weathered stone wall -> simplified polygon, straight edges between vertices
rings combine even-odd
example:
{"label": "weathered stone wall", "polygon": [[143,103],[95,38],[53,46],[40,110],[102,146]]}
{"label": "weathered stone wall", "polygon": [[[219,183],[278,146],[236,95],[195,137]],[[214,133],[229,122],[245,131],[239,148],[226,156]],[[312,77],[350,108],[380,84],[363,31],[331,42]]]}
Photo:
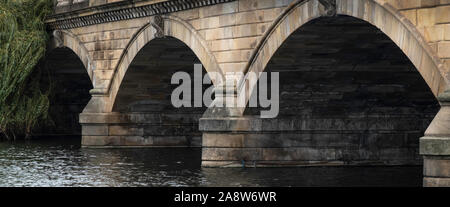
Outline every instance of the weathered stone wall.
{"label": "weathered stone wall", "polygon": [[189,11],[190,14],[173,14],[182,17],[186,15],[193,18],[188,21],[206,40],[217,61],[224,72],[239,72],[243,71],[246,64],[249,60],[252,51],[256,46],[259,41],[261,41],[261,37],[273,21],[292,0],[266,1],[249,0],[251,1],[237,1],[219,5],[202,8],[197,11]]}
{"label": "weathered stone wall", "polygon": [[49,89],[50,95],[49,121],[40,125],[37,129],[33,131],[33,136],[46,137],[57,136],[55,137],[72,136],[81,137],[81,126],[79,122],[79,114],[81,113],[91,97],[88,90],[92,89],[92,84],[90,79],[83,64],[76,54],[67,48],[59,48],[51,51],[47,55],[46,61],[41,69],[41,86],[45,91]]}
{"label": "weathered stone wall", "polygon": [[450,68],[450,1],[446,0],[388,0],[386,1],[396,8],[397,8],[399,12],[405,16],[412,24],[416,26],[418,30],[440,58],[447,64],[447,68]]}

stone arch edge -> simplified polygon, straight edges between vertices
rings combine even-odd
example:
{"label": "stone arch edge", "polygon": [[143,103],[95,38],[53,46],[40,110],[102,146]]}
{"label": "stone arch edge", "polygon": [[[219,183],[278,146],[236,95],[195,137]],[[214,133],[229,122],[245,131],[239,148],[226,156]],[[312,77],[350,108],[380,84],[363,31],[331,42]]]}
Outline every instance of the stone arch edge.
{"label": "stone arch edge", "polygon": [[[95,88],[90,91],[93,97],[88,105],[82,113],[111,113],[114,105],[115,99],[120,87],[122,80],[125,75],[129,65],[133,59],[144,46],[155,38],[165,38],[163,37],[157,37],[159,32],[163,32],[163,35],[173,37],[179,40],[188,46],[200,60],[208,73],[212,72],[216,72],[222,75],[222,71],[214,56],[210,50],[205,40],[190,24],[179,18],[171,15],[161,15],[164,22],[164,27],[160,28],[155,22],[155,15],[135,32],[123,51],[115,68],[111,79],[105,88]],[[221,81],[220,79],[214,80],[213,78],[213,84],[216,85]],[[164,31],[157,31],[161,29]]]}
{"label": "stone arch edge", "polygon": [[[449,83],[450,75],[447,71],[446,65],[439,59],[437,55],[426,42],[421,34],[411,22],[388,3],[380,0],[336,0],[336,15],[346,15],[363,20],[380,29],[387,36],[405,53],[421,75],[425,80],[436,98],[447,89],[449,88]],[[264,34],[261,40],[253,51],[247,64],[244,70],[244,74],[248,75],[249,72],[263,72],[268,62],[275,52],[290,35],[304,24],[314,19],[327,15],[325,10],[319,1],[307,0],[298,0],[291,3],[275,20]],[[387,29],[370,21],[367,16],[369,4],[377,6],[394,17],[400,25],[405,27],[407,33],[402,33],[401,40],[407,35],[413,36],[413,39],[408,41],[416,41],[422,50],[413,58],[412,52],[408,52],[408,48],[402,48],[403,41],[399,44],[384,30]],[[253,86],[246,87],[245,78],[239,81],[236,89],[239,96],[247,96],[245,97],[239,97],[247,101],[250,96],[249,92],[253,91]],[[295,17],[299,17],[302,23],[298,24],[296,28],[291,28],[289,19]],[[293,14],[297,9],[304,11],[306,13]],[[347,8],[343,8],[343,5],[351,8],[351,12],[345,12]],[[425,70],[431,70],[431,74],[424,76]],[[430,69],[425,69],[425,63],[433,67]],[[276,48],[268,48],[274,44],[278,44]],[[243,114],[245,108],[241,108],[239,113]],[[288,30],[285,34],[281,34],[283,29]],[[374,19],[375,14],[371,14]],[[362,12],[362,16],[358,15]],[[295,21],[300,21],[296,18]]]}
{"label": "stone arch edge", "polygon": [[50,53],[52,50],[60,48],[67,48],[76,54],[83,64],[90,79],[93,85],[95,85],[95,80],[93,74],[95,67],[87,49],[77,36],[68,31],[58,30],[54,30],[51,38],[47,47],[47,53]]}

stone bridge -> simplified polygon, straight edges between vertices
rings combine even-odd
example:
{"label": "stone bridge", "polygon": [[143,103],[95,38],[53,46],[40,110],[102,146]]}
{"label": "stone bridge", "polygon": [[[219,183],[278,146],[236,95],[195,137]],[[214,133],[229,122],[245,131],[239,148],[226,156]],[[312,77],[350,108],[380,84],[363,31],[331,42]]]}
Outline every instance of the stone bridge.
{"label": "stone bridge", "polygon": [[[51,111],[57,119],[54,134],[82,134],[82,147],[202,147],[202,167],[337,165],[415,165],[424,163],[424,186],[450,186],[450,4],[449,0],[135,0],[56,0],[55,13],[47,19],[47,25],[53,34],[45,62],[55,84],[55,96]],[[179,70],[194,74],[194,63],[202,63],[204,74],[222,74],[224,79],[211,78],[210,84],[201,85],[202,89],[216,92],[214,101],[225,100],[225,107],[208,107],[194,102],[195,107],[174,107],[171,103],[171,93],[178,86],[171,83],[171,76]],[[234,72],[263,72],[279,72],[280,111],[276,118],[265,119],[258,116],[263,107],[237,107],[234,101],[240,98],[249,99],[257,83],[229,73]],[[228,82],[238,83],[233,87],[225,87]],[[231,92],[222,94],[217,91]]]}

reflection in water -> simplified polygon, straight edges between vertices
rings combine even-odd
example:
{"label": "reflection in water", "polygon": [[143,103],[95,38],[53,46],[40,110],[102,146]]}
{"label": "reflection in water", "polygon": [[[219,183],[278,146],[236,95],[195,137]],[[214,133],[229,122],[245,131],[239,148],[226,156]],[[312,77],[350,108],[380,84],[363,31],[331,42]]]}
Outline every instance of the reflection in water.
{"label": "reflection in water", "polygon": [[52,140],[10,143],[6,142],[0,143],[0,186],[420,186],[422,179],[422,166],[394,167],[313,167],[291,168],[200,168],[201,148],[171,148],[167,149],[155,148],[125,149],[80,149],[79,139],[63,139],[66,141]]}

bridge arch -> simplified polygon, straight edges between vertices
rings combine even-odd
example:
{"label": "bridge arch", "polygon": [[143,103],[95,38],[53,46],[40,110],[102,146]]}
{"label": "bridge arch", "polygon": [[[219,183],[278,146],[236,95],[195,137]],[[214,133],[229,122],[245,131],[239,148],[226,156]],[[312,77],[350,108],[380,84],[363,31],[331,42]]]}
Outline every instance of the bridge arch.
{"label": "bridge arch", "polygon": [[54,50],[60,48],[67,48],[77,55],[79,59],[83,64],[89,77],[93,84],[94,85],[95,85],[95,81],[93,75],[94,65],[88,51],[82,42],[73,34],[67,31],[59,30],[54,30],[53,35],[48,48],[49,49],[48,53],[50,53]]}
{"label": "bridge arch", "polygon": [[[450,76],[441,60],[437,56],[414,26],[401,14],[394,8],[386,2],[379,0],[336,0],[335,15],[347,15],[365,21],[378,28],[386,35],[400,48],[413,64],[421,75],[434,95],[436,97],[446,89]],[[256,48],[253,52],[244,72],[248,75],[249,72],[258,73],[264,71],[271,58],[280,47],[291,35],[305,24],[319,17],[327,16],[327,9],[319,1],[305,0],[297,0],[289,5],[284,11],[273,23],[266,32]],[[248,101],[250,94],[254,89],[254,85],[248,85],[245,81],[241,81],[238,88],[238,93]]]}
{"label": "bridge arch", "polygon": [[[198,38],[186,25],[169,17],[162,17],[164,24],[160,24],[160,17],[154,17],[146,25],[136,32],[123,53],[115,72],[109,90],[102,94],[95,94],[95,88],[91,101],[80,116],[80,121],[83,127],[83,144],[91,146],[98,145],[149,146],[182,146],[197,147],[201,146],[201,135],[198,125],[198,121],[207,108],[203,103],[203,94],[200,94],[200,104],[195,89],[212,90],[213,85],[204,83],[203,74],[220,71],[212,56]],[[175,96],[172,96],[172,92],[183,87],[183,92],[179,94],[179,98],[183,97],[183,106],[175,106],[172,102]],[[181,72],[183,86],[170,83],[179,79],[173,79],[173,74]],[[107,130],[99,132],[95,129],[99,126]],[[197,67],[196,63],[202,63],[202,67]],[[193,81],[188,80],[193,76]],[[201,80],[197,79],[201,75]],[[186,99],[189,103],[185,104]]]}
{"label": "bridge arch", "polygon": [[[216,60],[215,57],[209,49],[205,41],[197,32],[193,27],[184,21],[177,17],[165,15],[162,16],[163,22],[163,31],[158,31],[157,25],[155,28],[154,19],[139,29],[133,36],[133,37],[126,47],[115,70],[114,74],[108,89],[109,99],[106,112],[111,112],[114,106],[115,100],[125,75],[131,63],[141,49],[154,39],[158,39],[158,32],[163,32],[163,37],[172,37],[184,43],[199,59],[207,73],[216,72],[214,73],[223,74],[221,69]],[[218,84],[221,80],[213,80],[212,81],[214,85]]]}
{"label": "bridge arch", "polygon": [[[260,109],[265,107],[246,107],[242,112],[242,117],[222,118],[213,119],[219,123],[209,124],[208,119],[201,120],[203,133],[203,166],[216,166],[229,165],[230,160],[251,162],[296,164],[305,161],[309,163],[316,161],[335,162],[347,164],[362,162],[392,164],[420,164],[418,153],[419,140],[429,124],[441,109],[436,97],[442,93],[447,85],[447,80],[444,66],[431,50],[414,27],[387,5],[373,0],[337,0],[337,7],[334,13],[332,7],[324,7],[318,0],[294,1],[277,19],[267,31],[251,57],[246,69],[248,77],[251,72],[274,71],[279,72],[279,91],[280,98],[275,107],[280,109],[277,117],[269,119],[259,119]],[[251,84],[242,81],[237,91],[241,97],[255,91]],[[225,136],[228,140],[246,140],[240,145],[234,145],[234,142],[219,144],[218,140],[225,140]],[[224,136],[213,137],[220,131]],[[235,151],[226,148],[236,147]],[[217,154],[223,154],[220,158]]]}
{"label": "bridge arch", "polygon": [[86,49],[75,36],[68,32],[64,31],[55,31],[49,43],[41,71],[42,74],[40,78],[41,87],[48,89],[50,102],[49,113],[52,128],[45,125],[37,128],[35,132],[36,136],[73,136],[77,137],[81,136],[81,127],[79,123],[79,115],[86,106],[91,97],[89,92],[93,87],[92,67],[91,60]]}

